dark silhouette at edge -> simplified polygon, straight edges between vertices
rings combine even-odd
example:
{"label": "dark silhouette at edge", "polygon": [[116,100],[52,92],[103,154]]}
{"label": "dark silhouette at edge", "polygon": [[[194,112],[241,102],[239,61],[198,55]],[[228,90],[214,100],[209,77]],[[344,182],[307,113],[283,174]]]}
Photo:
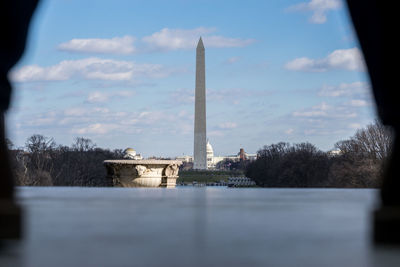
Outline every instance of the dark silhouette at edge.
{"label": "dark silhouette at edge", "polygon": [[9,107],[11,94],[11,86],[7,76],[9,71],[18,61],[21,57],[24,51],[26,43],[29,25],[34,11],[38,3],[38,0],[11,0],[9,1],[0,1],[0,21],[2,37],[0,44],[0,138],[0,173],[1,177],[0,182],[0,239],[5,238],[18,238],[21,236],[22,220],[21,210],[14,200],[14,190],[13,179],[9,161],[5,139],[5,129],[4,114]]}
{"label": "dark silhouette at edge", "polygon": [[394,132],[394,142],[392,148],[392,153],[383,180],[381,191],[381,208],[376,211],[374,215],[374,238],[376,242],[393,243],[400,243],[400,182],[399,178],[400,170],[400,146],[399,142],[400,120],[400,109],[398,105],[397,93],[394,87],[396,83],[397,76],[394,75],[393,66],[390,62],[396,62],[396,51],[394,47],[398,42],[395,41],[397,22],[396,24],[397,10],[393,6],[384,1],[372,0],[347,0],[348,9],[363,52],[373,90],[374,97],[377,105],[378,114],[383,124],[392,127]]}

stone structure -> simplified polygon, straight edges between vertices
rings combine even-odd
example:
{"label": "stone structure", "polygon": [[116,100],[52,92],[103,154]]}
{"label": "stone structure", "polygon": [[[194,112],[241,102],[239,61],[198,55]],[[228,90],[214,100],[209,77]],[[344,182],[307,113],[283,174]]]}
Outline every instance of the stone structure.
{"label": "stone structure", "polygon": [[119,187],[169,187],[167,188],[175,187],[178,176],[179,167],[182,163],[181,161],[173,160],[133,160],[125,159],[123,160],[105,160],[103,163],[107,170],[107,177],[113,181],[114,186]]}
{"label": "stone structure", "polygon": [[195,99],[195,109],[194,132],[194,169],[207,169],[206,139],[206,103],[205,80],[205,51],[203,43],[200,37],[197,47],[196,52],[196,76]]}

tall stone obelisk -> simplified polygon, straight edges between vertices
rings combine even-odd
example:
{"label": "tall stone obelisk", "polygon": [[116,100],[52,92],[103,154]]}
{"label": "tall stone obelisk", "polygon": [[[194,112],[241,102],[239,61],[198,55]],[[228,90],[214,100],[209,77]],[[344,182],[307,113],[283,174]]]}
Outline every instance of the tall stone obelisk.
{"label": "tall stone obelisk", "polygon": [[200,36],[196,51],[196,75],[195,98],[195,108],[194,131],[194,169],[207,169],[206,141],[206,103],[205,80],[205,51],[202,39]]}

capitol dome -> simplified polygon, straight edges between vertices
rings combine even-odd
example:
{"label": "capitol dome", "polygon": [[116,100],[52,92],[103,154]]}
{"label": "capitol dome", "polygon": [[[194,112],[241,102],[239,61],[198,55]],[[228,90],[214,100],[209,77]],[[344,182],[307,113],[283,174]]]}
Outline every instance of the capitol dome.
{"label": "capitol dome", "polygon": [[214,155],[213,154],[213,150],[212,146],[209,142],[208,140],[207,142],[206,149],[207,155],[210,154]]}
{"label": "capitol dome", "polygon": [[208,142],[210,141],[207,141],[206,148],[207,164],[207,168],[211,168],[214,167],[213,160],[214,162],[214,156],[213,149],[210,143]]}

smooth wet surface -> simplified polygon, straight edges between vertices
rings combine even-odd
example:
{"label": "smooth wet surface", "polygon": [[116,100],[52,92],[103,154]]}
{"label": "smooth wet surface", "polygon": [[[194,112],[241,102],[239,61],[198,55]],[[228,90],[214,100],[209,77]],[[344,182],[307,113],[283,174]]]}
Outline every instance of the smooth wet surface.
{"label": "smooth wet surface", "polygon": [[17,189],[20,202],[25,208],[25,239],[18,242],[7,242],[0,250],[0,266],[142,266],[337,266],[367,267],[372,266],[400,266],[400,247],[376,247],[371,240],[371,212],[377,206],[378,191],[362,189],[255,189],[208,187],[179,187],[174,189],[148,188],[109,188],[26,187]]}

